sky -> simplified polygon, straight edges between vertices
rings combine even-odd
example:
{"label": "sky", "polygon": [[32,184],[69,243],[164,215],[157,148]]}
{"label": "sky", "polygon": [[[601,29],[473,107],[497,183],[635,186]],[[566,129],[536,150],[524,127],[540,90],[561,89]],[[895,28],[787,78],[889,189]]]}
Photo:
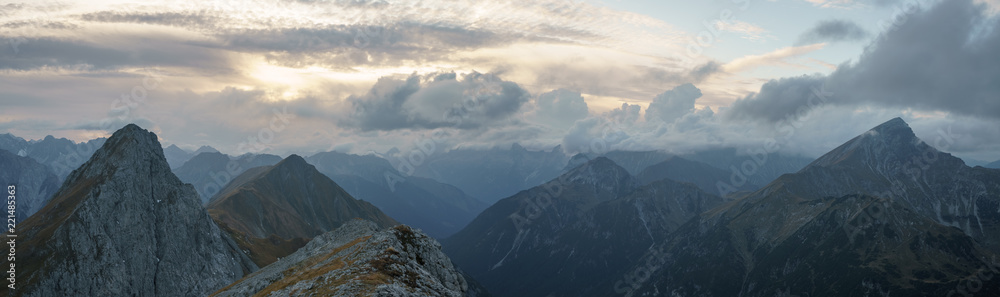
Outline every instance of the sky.
{"label": "sky", "polygon": [[781,152],[816,157],[892,117],[903,117],[921,138],[967,160],[992,161],[1000,159],[1000,33],[997,29],[1000,0],[745,0],[466,1],[312,0],[284,1],[48,1],[0,2],[0,132],[35,140],[50,135],[81,141],[104,136],[131,122],[157,133],[162,143],[192,150],[206,144],[226,153],[308,154],[331,150],[360,154],[410,151],[431,146],[436,149],[510,147],[514,142],[528,148],[548,150],[558,145],[567,153],[620,150],[661,150],[680,153],[718,147],[757,148],[774,141]]}

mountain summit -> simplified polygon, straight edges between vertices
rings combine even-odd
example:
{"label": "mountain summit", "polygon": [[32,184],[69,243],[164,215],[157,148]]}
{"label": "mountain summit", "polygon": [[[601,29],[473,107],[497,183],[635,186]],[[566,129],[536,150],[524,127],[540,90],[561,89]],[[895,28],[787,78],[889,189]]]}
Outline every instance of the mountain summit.
{"label": "mountain summit", "polygon": [[10,296],[187,296],[206,295],[258,268],[236,249],[235,243],[214,224],[191,186],[183,183],[172,174],[155,134],[131,124],[114,133],[88,161],[71,173],[46,206],[21,224],[17,258],[19,287]]}
{"label": "mountain summit", "polygon": [[815,166],[828,167],[843,164],[857,165],[880,164],[888,165],[892,162],[904,162],[924,152],[936,154],[940,153],[938,150],[928,145],[917,137],[906,122],[897,117],[875,127],[845,143],[817,159],[806,168]]}
{"label": "mountain summit", "polygon": [[[247,250],[257,264],[264,266],[293,252],[311,238],[334,229],[356,217],[372,221],[383,229],[399,224],[370,203],[353,198],[338,185],[299,156],[293,154],[274,165],[252,168],[237,177],[207,206],[214,220],[235,238],[243,250]],[[277,247],[272,249],[264,249],[269,246]]]}

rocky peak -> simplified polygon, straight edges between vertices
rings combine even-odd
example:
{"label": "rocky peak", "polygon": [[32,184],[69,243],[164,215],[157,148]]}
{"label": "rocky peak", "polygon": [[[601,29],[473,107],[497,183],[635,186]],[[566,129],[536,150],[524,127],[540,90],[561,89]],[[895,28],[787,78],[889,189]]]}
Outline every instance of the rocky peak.
{"label": "rocky peak", "polygon": [[296,169],[304,169],[315,170],[315,167],[308,163],[307,163],[305,159],[298,155],[293,154],[282,160],[282,161],[275,165],[276,168],[280,168],[284,167]]}
{"label": "rocky peak", "polygon": [[109,176],[116,172],[121,171],[139,173],[135,170],[151,170],[161,177],[168,179],[172,182],[179,181],[170,171],[161,146],[155,134],[145,130],[134,124],[130,124],[115,132],[91,157],[90,160],[85,163],[78,169],[73,171],[67,179],[67,183],[71,181],[102,176]]}
{"label": "rocky peak", "polygon": [[618,195],[623,195],[640,186],[638,180],[631,176],[627,170],[606,157],[598,157],[571,170],[556,180],[574,183],[592,185]]}
{"label": "rocky peak", "polygon": [[14,296],[182,296],[206,295],[256,269],[255,265],[238,250],[235,242],[219,230],[203,207],[192,186],[184,184],[171,172],[155,134],[131,124],[114,133],[90,159],[70,175],[46,206],[19,226],[22,232],[23,261],[16,264],[36,268],[19,271],[18,281],[23,285]]}
{"label": "rocky peak", "polygon": [[196,154],[209,152],[213,153],[217,153],[220,152],[216,149],[210,146],[205,145],[200,147],[194,152]]}
{"label": "rocky peak", "polygon": [[928,152],[935,154],[940,152],[918,138],[906,122],[897,117],[873,128],[852,139],[817,159],[805,168],[818,167],[845,166],[849,167],[858,166],[869,166],[875,168],[882,168],[901,165],[908,160]]}

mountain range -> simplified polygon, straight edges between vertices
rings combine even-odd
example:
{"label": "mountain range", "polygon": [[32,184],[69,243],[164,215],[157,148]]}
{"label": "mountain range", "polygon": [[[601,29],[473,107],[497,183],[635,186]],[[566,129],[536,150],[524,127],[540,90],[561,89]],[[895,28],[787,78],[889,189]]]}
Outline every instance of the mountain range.
{"label": "mountain range", "polygon": [[0,150],[0,185],[6,187],[11,185],[15,186],[15,220],[19,223],[42,208],[48,201],[59,186],[59,179],[50,168],[28,157],[19,156],[5,150]]}
{"label": "mountain range", "polygon": [[643,259],[654,264],[636,263],[629,271],[645,270],[645,278],[620,286],[604,285],[630,297],[669,291],[684,296],[771,296],[777,294],[808,296],[917,295],[944,296],[973,280],[982,283],[975,291],[987,297],[1000,293],[1000,279],[975,277],[989,270],[997,271],[997,243],[1000,202],[1000,170],[967,167],[961,160],[934,148],[916,137],[905,122],[896,118],[874,128],[832,150],[795,174],[782,176],[763,188],[736,201],[700,215],[649,249]]}
{"label": "mountain range", "polygon": [[0,149],[9,151],[18,155],[30,157],[34,159],[38,162],[50,167],[61,181],[75,169],[88,160],[91,156],[106,140],[105,138],[98,138],[85,142],[77,143],[65,138],[56,138],[50,135],[40,140],[29,141],[8,133],[6,134],[0,134]]}
{"label": "mountain range", "polygon": [[993,162],[988,164],[982,167],[990,168],[999,169],[1000,169],[1000,160]]}
{"label": "mountain range", "polygon": [[608,271],[622,270],[643,255],[646,249],[696,215],[724,203],[724,199],[699,189],[696,185],[663,179],[643,185],[624,168],[607,158],[598,157],[546,183],[497,202],[456,235],[444,240],[445,250],[453,260],[497,296],[576,296],[593,290],[592,284],[600,283]]}
{"label": "mountain range", "polygon": [[[130,124],[107,138],[79,144],[50,137],[36,142],[0,134],[0,181],[18,186],[17,261],[0,260],[0,265],[17,264],[18,290],[4,289],[12,296],[256,296],[260,295],[385,296],[748,296],[1000,296],[1000,209],[1000,169],[968,166],[964,161],[934,147],[947,145],[948,137],[923,140],[899,117],[868,130],[814,160],[781,154],[721,149],[678,155],[658,151],[565,155],[558,147],[550,151],[530,151],[516,145],[509,150],[454,150],[433,155],[410,171],[381,156],[325,152],[308,157],[264,155],[227,156],[207,147],[197,154],[172,146],[163,149],[155,134]],[[71,148],[101,143],[61,181],[53,166],[36,158],[50,156],[63,163],[74,156],[50,151],[63,146]],[[491,193],[485,202],[464,189],[471,187],[476,193]],[[732,164],[756,163],[753,173]]]}
{"label": "mountain range", "polygon": [[646,175],[646,181],[666,177],[643,186],[610,159],[597,158],[544,185],[498,201],[457,234],[444,240],[446,253],[496,296],[882,296],[889,294],[943,296],[973,278],[984,285],[976,291],[991,296],[1000,288],[1000,279],[974,278],[985,271],[1000,269],[996,261],[1000,199],[1000,170],[967,167],[960,159],[939,151],[917,138],[902,119],[893,119],[843,144],[793,174],[785,174],[760,189],[724,199],[688,183],[674,181],[667,175]]}
{"label": "mountain range", "polygon": [[354,197],[370,202],[392,217],[403,223],[419,228],[435,238],[442,238],[457,232],[489,205],[454,186],[423,177],[407,176],[395,169],[386,159],[373,155],[356,155],[333,152],[326,152],[316,154],[307,158],[308,162],[315,165],[318,170],[332,179]]}
{"label": "mountain range", "polygon": [[409,154],[403,154],[394,158],[389,158],[395,166],[408,175],[424,177],[455,186],[470,195],[490,204],[521,191],[541,184],[561,174],[568,158],[559,146],[547,151],[530,151],[515,143],[508,149],[495,148],[486,150],[468,149],[454,149],[449,151],[429,154],[424,161],[414,165],[409,159]]}
{"label": "mountain range", "polygon": [[203,204],[207,204],[213,197],[221,193],[222,189],[228,185],[233,179],[248,170],[257,167],[274,165],[282,160],[280,156],[265,154],[246,154],[235,158],[218,152],[205,152],[195,155],[181,166],[172,170],[183,182],[192,184],[201,197]]}

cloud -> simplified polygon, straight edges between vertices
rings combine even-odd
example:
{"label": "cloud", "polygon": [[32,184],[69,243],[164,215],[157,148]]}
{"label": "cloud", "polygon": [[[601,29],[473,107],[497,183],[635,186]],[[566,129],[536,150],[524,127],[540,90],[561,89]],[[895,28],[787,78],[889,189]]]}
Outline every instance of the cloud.
{"label": "cloud", "polygon": [[749,55],[735,59],[723,65],[721,68],[727,72],[733,73],[737,72],[746,71],[762,66],[783,65],[794,65],[786,61],[790,58],[797,57],[825,48],[826,44],[822,43],[807,45],[781,48],[771,52],[759,55]]}
{"label": "cloud", "polygon": [[902,1],[900,0],[804,0],[806,1],[820,7],[829,8],[851,8],[859,6],[870,5],[878,7],[886,7],[891,6]]}
{"label": "cloud", "polygon": [[363,130],[432,129],[442,127],[467,128],[476,128],[483,124],[496,122],[519,111],[522,105],[529,100],[529,93],[514,83],[502,80],[493,74],[470,73],[460,78],[452,74],[411,75],[405,79],[383,78],[378,81],[367,94],[347,98],[352,110],[350,117],[339,122],[342,126],[353,127]]}
{"label": "cloud", "polygon": [[777,39],[773,36],[768,34],[768,31],[756,25],[738,20],[733,20],[727,21],[717,20],[715,25],[719,30],[724,31],[733,32],[741,35],[741,38],[756,42],[768,39]]}
{"label": "cloud", "polygon": [[800,35],[797,40],[796,45],[803,45],[824,42],[861,41],[871,35],[859,25],[851,21],[843,20],[827,20],[820,22],[815,26]]}
{"label": "cloud", "polygon": [[583,96],[578,92],[565,89],[558,89],[538,95],[535,101],[535,111],[533,117],[533,121],[555,127],[567,127],[575,122],[588,116],[589,110]]}
{"label": "cloud", "polygon": [[[226,52],[214,49],[207,45],[188,38],[165,32],[154,30],[142,33],[125,33],[96,36],[89,38],[45,36],[35,37],[21,37],[0,35],[0,40],[18,40],[17,51],[12,53],[9,47],[0,49],[0,69],[23,70],[38,70],[48,68],[62,68],[67,67],[94,72],[149,67],[182,67],[194,72],[215,74],[231,72],[235,63],[233,57]],[[68,30],[74,34],[90,34],[89,30]]]}
{"label": "cloud", "polygon": [[1000,24],[1000,18],[992,17],[986,12],[986,6],[974,4],[971,0],[942,1],[925,11],[917,12],[873,42],[855,63],[842,65],[829,76],[816,75],[773,80],[761,87],[760,92],[748,96],[735,103],[730,111],[734,117],[777,121],[790,111],[806,105],[815,88],[823,88],[833,93],[830,103],[839,105],[858,106],[869,105],[923,111],[937,111],[996,120],[1000,118],[1000,53],[1000,30],[996,30]]}
{"label": "cloud", "polygon": [[646,121],[651,121],[658,120],[667,123],[672,123],[695,109],[695,101],[702,96],[701,90],[689,83],[674,88],[655,97],[648,107],[645,115]]}
{"label": "cloud", "polygon": [[634,104],[622,103],[621,107],[612,110],[604,114],[604,117],[608,118],[617,123],[621,123],[628,124],[634,123],[640,119],[641,106]]}

